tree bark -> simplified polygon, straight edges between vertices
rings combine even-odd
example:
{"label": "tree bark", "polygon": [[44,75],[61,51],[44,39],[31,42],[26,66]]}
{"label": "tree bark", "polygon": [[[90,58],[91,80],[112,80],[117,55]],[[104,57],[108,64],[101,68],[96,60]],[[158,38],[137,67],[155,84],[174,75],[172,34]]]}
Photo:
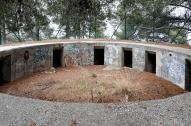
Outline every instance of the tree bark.
{"label": "tree bark", "polygon": [[2,37],[1,28],[0,31],[0,46],[2,43]]}
{"label": "tree bark", "polygon": [[2,37],[2,44],[5,44],[7,40],[6,31],[6,26],[4,22],[3,24]]}
{"label": "tree bark", "polygon": [[36,41],[40,41],[40,37],[39,33],[40,35],[39,31],[39,27],[40,26],[36,25],[36,27],[35,31],[36,29],[35,34]]}

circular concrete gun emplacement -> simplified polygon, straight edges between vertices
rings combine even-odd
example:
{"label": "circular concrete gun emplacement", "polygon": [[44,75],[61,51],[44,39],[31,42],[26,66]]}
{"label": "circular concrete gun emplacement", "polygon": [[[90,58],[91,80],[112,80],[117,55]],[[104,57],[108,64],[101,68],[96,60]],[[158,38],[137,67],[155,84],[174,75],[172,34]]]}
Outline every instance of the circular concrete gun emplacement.
{"label": "circular concrete gun emplacement", "polygon": [[39,42],[23,43],[11,45],[5,45],[0,47],[0,92],[12,95],[31,98],[51,101],[72,102],[82,102],[105,103],[112,103],[128,101],[140,101],[158,99],[162,99],[187,92],[191,89],[191,51],[190,47],[184,47],[165,45],[160,45],[127,41],[120,41],[82,40],[62,40],[64,41],[48,42]]}

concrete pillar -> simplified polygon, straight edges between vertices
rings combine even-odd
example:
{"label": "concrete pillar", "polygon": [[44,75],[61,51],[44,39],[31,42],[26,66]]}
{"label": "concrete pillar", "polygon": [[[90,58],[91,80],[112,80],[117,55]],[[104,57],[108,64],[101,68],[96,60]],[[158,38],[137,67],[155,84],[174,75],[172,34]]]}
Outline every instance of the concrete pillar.
{"label": "concrete pillar", "polygon": [[133,68],[143,71],[145,70],[145,50],[141,48],[133,48]]}
{"label": "concrete pillar", "polygon": [[122,48],[122,47],[114,45],[106,45],[105,48],[105,65],[109,66],[118,67],[122,67],[123,62],[122,51],[123,53]]}

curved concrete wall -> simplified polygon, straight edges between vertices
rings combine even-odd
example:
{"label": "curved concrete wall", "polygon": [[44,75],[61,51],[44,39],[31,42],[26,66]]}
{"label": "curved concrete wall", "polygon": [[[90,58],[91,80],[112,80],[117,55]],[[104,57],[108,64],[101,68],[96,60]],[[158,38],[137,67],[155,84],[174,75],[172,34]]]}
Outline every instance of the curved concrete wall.
{"label": "curved concrete wall", "polygon": [[6,82],[15,80],[24,76],[29,75],[35,72],[47,70],[53,66],[53,54],[54,50],[60,50],[61,54],[60,56],[61,64],[63,67],[83,65],[94,65],[94,48],[104,48],[104,63],[106,66],[123,67],[124,65],[124,49],[132,50],[132,68],[138,69],[144,72],[149,63],[147,59],[147,52],[156,55],[156,75],[165,79],[166,79],[183,88],[185,88],[191,85],[190,80],[190,75],[186,74],[191,70],[187,70],[186,67],[187,62],[190,63],[191,59],[191,49],[163,45],[159,45],[139,43],[128,41],[74,41],[70,42],[70,40],[67,41],[55,42],[46,42],[36,43],[20,44],[0,46],[0,72],[2,76],[1,79]]}

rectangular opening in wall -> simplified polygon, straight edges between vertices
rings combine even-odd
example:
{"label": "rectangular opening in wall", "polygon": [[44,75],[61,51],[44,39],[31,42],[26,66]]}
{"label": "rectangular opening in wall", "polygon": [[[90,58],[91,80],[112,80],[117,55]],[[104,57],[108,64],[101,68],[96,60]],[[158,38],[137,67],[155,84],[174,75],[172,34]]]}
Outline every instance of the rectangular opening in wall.
{"label": "rectangular opening in wall", "polygon": [[104,65],[104,47],[94,47],[94,65]]}
{"label": "rectangular opening in wall", "polygon": [[123,49],[124,55],[124,65],[125,67],[129,67],[132,68],[132,60],[133,54],[132,56],[133,52],[132,54],[132,49]]}
{"label": "rectangular opening in wall", "polygon": [[63,66],[62,65],[62,56],[63,50],[61,49],[56,49],[54,50],[53,51],[53,67],[56,68]]}
{"label": "rectangular opening in wall", "polygon": [[186,90],[191,91],[191,60],[187,60],[186,58],[185,70],[186,74],[185,75],[185,80],[186,84],[185,82],[185,88]]}
{"label": "rectangular opening in wall", "polygon": [[145,67],[145,71],[147,72],[156,73],[156,52],[146,51],[146,55],[145,60],[146,58]]}
{"label": "rectangular opening in wall", "polygon": [[7,56],[7,57],[0,58],[0,84],[3,84],[11,81],[11,56]]}

